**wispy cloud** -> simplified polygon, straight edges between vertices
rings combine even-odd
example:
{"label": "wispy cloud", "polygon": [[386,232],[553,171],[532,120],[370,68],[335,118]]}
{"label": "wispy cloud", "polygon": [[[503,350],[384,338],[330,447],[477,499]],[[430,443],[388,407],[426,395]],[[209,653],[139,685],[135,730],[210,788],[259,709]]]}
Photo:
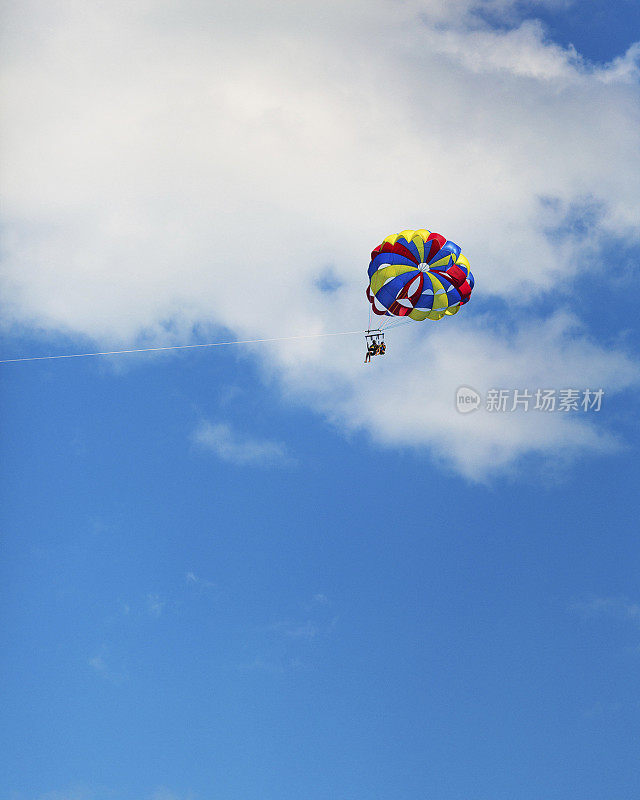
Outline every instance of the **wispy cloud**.
{"label": "wispy cloud", "polygon": [[262,466],[266,465],[291,463],[286,446],[282,443],[277,441],[253,437],[233,429],[228,423],[215,423],[203,421],[193,434],[193,441],[198,445],[213,452],[224,461],[238,465]]}
{"label": "wispy cloud", "polygon": [[158,787],[150,794],[149,800],[192,800],[193,796],[190,792],[188,795],[177,793],[165,787]]}
{"label": "wispy cloud", "polygon": [[201,590],[208,590],[217,588],[216,583],[197,575],[194,572],[190,571],[186,573],[185,579],[188,585],[195,587]]}
{"label": "wispy cloud", "polygon": [[38,795],[38,800],[116,800],[113,793],[103,789],[95,791],[85,787],[72,787],[63,791],[59,790],[50,791],[44,794]]}
{"label": "wispy cloud", "polygon": [[309,620],[301,622],[294,622],[285,620],[281,620],[273,623],[268,627],[273,631],[290,638],[310,641],[316,638],[320,631],[319,627],[316,623]]}
{"label": "wispy cloud", "polygon": [[93,657],[89,659],[89,665],[99,673],[102,674],[106,674],[107,670],[107,666],[103,655],[101,654]]}
{"label": "wispy cloud", "polygon": [[325,593],[317,592],[311,598],[301,602],[299,608],[304,614],[304,619],[292,617],[280,619],[272,623],[267,627],[268,631],[276,633],[288,639],[297,639],[311,641],[331,633],[337,624],[338,617],[331,611],[329,598]]}
{"label": "wispy cloud", "polygon": [[128,679],[128,675],[124,669],[117,669],[113,667],[109,656],[107,646],[102,646],[97,654],[88,659],[89,666],[100,676],[109,682],[118,685],[123,683]]}
{"label": "wispy cloud", "polygon": [[[38,800],[118,800],[123,797],[123,792],[113,789],[105,787],[98,787],[94,788],[84,787],[71,787],[64,790],[55,790],[38,795]],[[173,791],[164,787],[159,787],[148,793],[145,792],[142,796],[145,800],[193,800],[194,795],[190,793],[186,794]],[[22,795],[16,796],[16,800],[22,799]]]}
{"label": "wispy cloud", "polygon": [[131,613],[131,608],[130,604],[124,601],[119,601],[118,605],[121,613],[123,616],[127,616]]}
{"label": "wispy cloud", "polygon": [[328,603],[328,597],[323,593],[316,593],[313,597],[313,601],[320,604],[324,605]]}
{"label": "wispy cloud", "polygon": [[309,668],[321,654],[325,646],[329,644],[331,635],[338,623],[338,615],[333,612],[328,596],[319,592],[306,598],[297,604],[297,609],[290,614],[285,615],[255,629],[253,639],[246,647],[252,652],[253,657],[239,665],[240,671],[261,671],[281,674],[291,669]]}
{"label": "wispy cloud", "polygon": [[148,593],[146,600],[146,605],[148,613],[155,618],[159,618],[162,614],[166,604],[165,602],[158,593]]}
{"label": "wispy cloud", "polygon": [[251,660],[239,664],[237,668],[239,672],[245,673],[260,672],[276,675],[283,674],[286,668],[285,662],[274,659],[270,659],[257,656]]}
{"label": "wispy cloud", "polygon": [[628,621],[640,626],[640,603],[634,602],[625,598],[613,597],[597,597],[586,600],[571,603],[570,610],[579,614],[586,618],[603,617],[608,617]]}

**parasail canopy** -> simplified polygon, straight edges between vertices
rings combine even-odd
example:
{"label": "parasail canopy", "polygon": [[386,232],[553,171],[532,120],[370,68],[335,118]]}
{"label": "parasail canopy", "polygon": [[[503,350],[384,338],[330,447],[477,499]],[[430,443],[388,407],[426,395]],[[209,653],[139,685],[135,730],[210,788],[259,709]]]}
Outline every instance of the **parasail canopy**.
{"label": "parasail canopy", "polygon": [[460,247],[440,234],[421,229],[417,230],[406,230],[388,237],[372,251],[368,270],[369,282],[366,292],[374,314],[410,318],[417,321],[429,320],[440,320],[443,316],[456,314],[462,305],[468,302],[474,285],[474,279],[467,259],[461,252]]}

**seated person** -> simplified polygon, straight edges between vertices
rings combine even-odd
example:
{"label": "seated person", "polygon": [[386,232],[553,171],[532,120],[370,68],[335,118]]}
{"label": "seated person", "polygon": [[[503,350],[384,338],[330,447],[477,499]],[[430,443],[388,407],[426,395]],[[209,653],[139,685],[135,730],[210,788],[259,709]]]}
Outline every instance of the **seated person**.
{"label": "seated person", "polygon": [[365,363],[370,362],[372,356],[378,355],[379,347],[377,342],[373,341],[368,344],[367,351],[365,359]]}

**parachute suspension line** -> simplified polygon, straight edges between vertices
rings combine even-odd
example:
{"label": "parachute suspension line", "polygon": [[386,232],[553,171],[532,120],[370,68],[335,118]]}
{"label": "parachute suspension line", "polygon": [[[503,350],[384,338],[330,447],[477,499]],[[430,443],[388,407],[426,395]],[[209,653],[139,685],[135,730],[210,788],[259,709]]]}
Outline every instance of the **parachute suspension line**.
{"label": "parachute suspension line", "polygon": [[23,357],[8,359],[0,359],[0,364],[9,363],[33,361],[66,359],[153,352],[183,350],[189,349],[218,347],[222,346],[286,341],[337,336],[362,335],[362,330],[331,333],[320,333],[257,339],[235,340],[197,344],[131,349],[111,351],[70,354]]}
{"label": "parachute suspension line", "polygon": [[411,320],[408,318],[404,318],[397,320],[390,323],[385,327],[385,330],[390,330],[406,324]]}
{"label": "parachute suspension line", "polygon": [[405,323],[407,320],[404,318],[399,318],[394,316],[390,316],[385,319],[385,321],[380,325],[380,329],[386,331],[391,329],[397,325]]}

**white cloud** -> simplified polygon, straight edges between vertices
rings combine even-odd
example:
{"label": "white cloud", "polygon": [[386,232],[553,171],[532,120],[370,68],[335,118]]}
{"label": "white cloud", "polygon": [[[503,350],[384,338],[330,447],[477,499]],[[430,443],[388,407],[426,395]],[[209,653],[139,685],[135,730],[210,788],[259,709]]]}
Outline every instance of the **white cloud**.
{"label": "white cloud", "polygon": [[254,438],[235,430],[228,423],[215,423],[204,421],[199,426],[193,435],[193,442],[213,452],[223,460],[238,465],[265,465],[277,463],[289,463],[289,459],[285,445],[279,442],[265,439]]}
{"label": "white cloud", "polygon": [[540,21],[525,21],[515,29],[497,31],[485,29],[466,31],[434,31],[429,42],[435,51],[463,64],[474,73],[502,72],[508,75],[553,81],[553,80],[578,81],[580,74],[581,60],[573,47],[565,49],[551,42],[545,42],[544,29]]}
{"label": "white cloud", "polygon": [[[477,277],[476,297],[455,319],[405,330],[395,336],[385,363],[363,372],[357,343],[330,339],[271,345],[256,350],[266,369],[341,427],[366,429],[378,442],[432,451],[474,478],[532,452],[565,454],[612,447],[612,439],[586,418],[455,415],[451,398],[456,386],[583,384],[582,364],[591,383],[614,393],[638,380],[637,370],[623,354],[591,342],[586,332],[553,311],[565,301],[576,314],[575,277],[598,279],[597,247],[624,235],[638,242],[640,147],[637,46],[604,68],[586,64],[577,53],[547,40],[540,24],[529,21],[495,32],[474,12],[508,13],[514,3],[438,0],[281,3],[95,2],[34,0],[8,10],[4,92],[3,158],[6,318],[11,321],[114,343],[186,341],[196,325],[247,338],[354,329],[366,321],[363,278],[369,250],[387,234],[408,227],[431,227],[462,243]],[[198,435],[223,458],[244,463],[281,456],[278,443],[241,440],[226,425],[212,425]],[[581,239],[550,237],[545,231],[586,201],[599,211]],[[477,306],[489,297],[510,299],[516,323],[503,329]],[[336,289],[323,293],[316,279],[330,265]]]}
{"label": "white cloud", "polygon": [[603,398],[603,412],[544,413],[531,409],[526,413],[494,413],[481,409],[468,416],[456,412],[455,392],[463,382],[485,395],[489,389],[584,388],[596,389],[604,386],[612,394],[633,383],[638,370],[626,357],[591,342],[571,316],[560,313],[541,324],[538,320],[521,326],[515,334],[493,329],[486,319],[468,320],[454,327],[437,326],[426,338],[402,328],[408,340],[399,343],[400,356],[396,357],[394,340],[386,356],[354,380],[351,362],[359,355],[351,346],[335,356],[328,381],[322,368],[322,354],[316,354],[317,376],[314,380],[295,361],[284,370],[284,381],[298,390],[311,404],[353,431],[364,428],[383,446],[403,446],[419,453],[426,448],[472,480],[483,480],[489,464],[492,471],[510,469],[520,455],[534,453],[554,456],[557,460],[585,449],[605,453],[618,447],[604,424],[608,397]]}

